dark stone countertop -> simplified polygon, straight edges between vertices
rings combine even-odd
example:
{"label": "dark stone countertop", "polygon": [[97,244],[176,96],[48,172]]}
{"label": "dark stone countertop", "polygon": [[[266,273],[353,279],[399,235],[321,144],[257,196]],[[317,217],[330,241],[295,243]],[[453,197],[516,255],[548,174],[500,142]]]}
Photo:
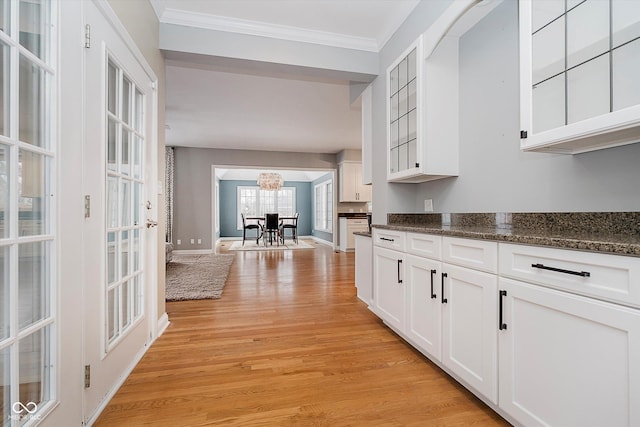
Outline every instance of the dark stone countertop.
{"label": "dark stone countertop", "polygon": [[354,235],[362,236],[371,238],[372,237],[372,233],[370,232],[353,232]]}
{"label": "dark stone countertop", "polygon": [[388,214],[387,220],[388,224],[373,224],[372,228],[376,228],[488,240],[595,252],[599,252],[640,257],[640,212],[596,212],[592,213],[519,213],[445,214]]}

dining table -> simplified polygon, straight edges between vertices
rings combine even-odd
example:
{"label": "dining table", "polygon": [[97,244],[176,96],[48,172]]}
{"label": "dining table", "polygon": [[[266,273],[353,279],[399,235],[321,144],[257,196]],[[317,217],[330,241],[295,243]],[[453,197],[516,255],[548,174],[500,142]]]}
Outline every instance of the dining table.
{"label": "dining table", "polygon": [[[261,233],[257,240],[258,240],[263,237],[264,232],[264,228],[263,224],[265,220],[265,216],[247,216],[246,215],[245,220],[250,221],[248,220],[253,220],[258,222],[258,225],[260,225]],[[279,221],[294,220],[297,218],[294,216],[280,216],[278,217]],[[270,240],[270,244],[272,245],[274,241]]]}

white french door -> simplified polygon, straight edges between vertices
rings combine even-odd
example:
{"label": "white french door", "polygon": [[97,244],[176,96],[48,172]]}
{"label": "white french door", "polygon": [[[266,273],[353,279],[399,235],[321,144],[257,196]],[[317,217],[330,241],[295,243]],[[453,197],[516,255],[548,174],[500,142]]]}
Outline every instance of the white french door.
{"label": "white french door", "polygon": [[57,163],[55,92],[57,78],[54,23],[56,10],[55,3],[45,0],[0,1],[0,412],[2,426],[34,425],[53,405],[56,398],[56,336],[58,332],[55,271],[56,245],[55,199],[56,195],[55,170]]}
{"label": "white french door", "polygon": [[156,197],[151,189],[156,183],[154,140],[153,136],[155,95],[152,88],[154,79],[129,46],[119,29],[111,21],[108,6],[88,0],[85,4],[85,21],[90,29],[90,47],[85,48],[85,139],[84,172],[85,194],[89,196],[90,214],[85,223],[84,338],[84,363],[91,380],[85,385],[84,402],[84,418],[88,423],[93,420],[142,355],[153,336],[155,309],[155,283],[157,228],[151,226],[157,217]]}

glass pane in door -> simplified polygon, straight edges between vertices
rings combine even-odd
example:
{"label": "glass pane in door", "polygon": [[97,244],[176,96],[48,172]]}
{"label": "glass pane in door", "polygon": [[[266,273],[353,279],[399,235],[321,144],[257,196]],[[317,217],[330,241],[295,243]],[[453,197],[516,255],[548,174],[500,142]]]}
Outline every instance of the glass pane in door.
{"label": "glass pane in door", "polygon": [[640,38],[632,42],[615,49],[612,54],[613,86],[613,110],[616,111],[628,107],[640,104]]}
{"label": "glass pane in door", "polygon": [[50,327],[45,327],[37,331],[20,340],[19,345],[19,357],[20,361],[19,370],[19,401],[25,404],[32,402],[38,405],[50,399],[49,392],[50,388],[49,384],[51,360],[49,340],[50,340]]}
{"label": "glass pane in door", "polygon": [[0,238],[6,238],[8,235],[9,193],[10,186],[9,185],[9,167],[10,169],[9,147],[3,144],[0,144]]}
{"label": "glass pane in door", "polygon": [[567,111],[568,123],[574,123],[586,119],[609,113],[610,107],[609,55],[603,55],[571,70],[567,71]]}
{"label": "glass pane in door", "polygon": [[612,35],[613,49],[623,44],[636,39],[640,36],[640,1],[634,0],[612,0]]}
{"label": "glass pane in door", "polygon": [[532,33],[540,30],[543,26],[547,25],[564,14],[565,10],[565,6],[563,0],[531,0],[532,26]]}
{"label": "glass pane in door", "polygon": [[533,131],[536,133],[555,128],[565,125],[565,75],[561,74],[553,78],[547,80],[534,86],[532,92],[532,103]]}
{"label": "glass pane in door", "polygon": [[22,330],[49,316],[50,282],[50,271],[48,263],[49,255],[49,242],[38,242],[36,243],[25,243],[19,245],[18,294],[18,312],[19,328]]}
{"label": "glass pane in door", "polygon": [[45,180],[47,173],[48,158],[40,154],[24,150],[20,150],[19,157],[20,160],[18,173],[19,193],[19,232],[21,236],[31,236],[48,233],[48,228],[49,200]]}
{"label": "glass pane in door", "polygon": [[543,81],[565,71],[565,51],[564,46],[565,34],[564,17],[561,17],[532,35],[532,80],[534,86]]}
{"label": "glass pane in door", "polygon": [[[8,129],[10,118],[10,83],[10,49],[6,44],[0,42],[0,135],[8,136]],[[0,11],[2,7],[0,3]]]}
{"label": "glass pane in door", "polygon": [[50,24],[49,18],[50,14],[49,10],[50,6],[50,2],[46,0],[21,0],[19,13],[20,17],[19,28],[20,40],[20,44],[40,59],[47,61],[48,57],[48,43]]}
{"label": "glass pane in door", "polygon": [[[10,331],[9,303],[10,299],[10,284],[9,280],[10,274],[9,267],[10,269],[9,248],[7,247],[0,247],[0,341],[1,341],[9,337]],[[2,369],[0,369],[0,376],[2,373]]]}
{"label": "glass pane in door", "polygon": [[581,3],[573,9],[567,12],[566,31],[567,35],[567,68],[571,68],[590,60],[608,51],[609,49],[609,1],[594,0]]}

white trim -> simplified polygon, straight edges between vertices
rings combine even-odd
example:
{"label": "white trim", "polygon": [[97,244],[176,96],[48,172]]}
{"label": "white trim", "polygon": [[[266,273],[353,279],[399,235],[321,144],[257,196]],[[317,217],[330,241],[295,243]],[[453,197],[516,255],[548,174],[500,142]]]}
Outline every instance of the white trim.
{"label": "white trim", "polygon": [[112,8],[107,0],[93,0],[93,1],[97,8],[103,15],[115,31],[116,34],[120,36],[124,43],[147,74],[152,82],[157,84],[158,79],[153,70],[140,50]]}
{"label": "white trim", "polygon": [[170,324],[169,318],[167,313],[165,312],[158,320],[158,327],[156,333],[156,338],[161,336],[166,330]]}
{"label": "white trim", "polygon": [[132,362],[122,374],[118,380],[102,399],[100,403],[96,408],[93,414],[83,425],[91,426],[95,423],[103,411],[130,375],[134,369],[141,360],[147,351],[151,346],[152,341],[148,345],[144,346],[140,352],[135,357]]}
{"label": "white trim", "polygon": [[174,250],[173,253],[175,255],[200,255],[213,254],[215,250],[211,249],[203,249],[199,250]]}
{"label": "white trim", "polygon": [[[162,12],[161,24],[172,24],[232,33],[279,39],[283,40],[315,44],[377,53],[382,46],[376,39],[315,30],[230,17],[167,8]],[[396,28],[392,28],[391,35],[395,32]],[[390,36],[385,35],[385,43]]]}
{"label": "white trim", "polygon": [[307,238],[311,239],[316,242],[328,246],[334,247],[334,243],[333,242],[318,238],[319,237],[313,236],[301,236],[298,238],[302,239],[303,238]]}

